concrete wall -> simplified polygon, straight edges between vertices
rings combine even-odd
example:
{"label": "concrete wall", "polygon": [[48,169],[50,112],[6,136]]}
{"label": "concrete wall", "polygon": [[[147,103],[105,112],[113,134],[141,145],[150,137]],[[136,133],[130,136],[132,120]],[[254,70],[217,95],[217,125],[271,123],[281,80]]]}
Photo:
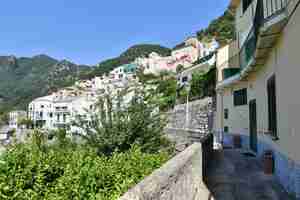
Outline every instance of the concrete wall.
{"label": "concrete wall", "polygon": [[191,146],[168,162],[159,169],[152,173],[152,174],[122,196],[119,200],[183,200],[204,200],[210,198],[210,193],[204,183],[205,174],[206,170],[209,166],[208,159],[212,152],[212,144],[213,139],[211,134],[200,143],[196,143]]}

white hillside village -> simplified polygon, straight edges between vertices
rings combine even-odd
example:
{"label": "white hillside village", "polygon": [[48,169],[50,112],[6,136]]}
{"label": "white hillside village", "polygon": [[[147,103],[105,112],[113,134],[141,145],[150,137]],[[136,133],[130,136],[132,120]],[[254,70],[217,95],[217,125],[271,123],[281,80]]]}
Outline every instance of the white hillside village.
{"label": "white hillside village", "polygon": [[[139,69],[145,74],[151,74],[158,75],[162,72],[167,72],[176,73],[177,67],[182,66],[182,70],[178,75],[178,85],[182,86],[188,83],[191,78],[192,71],[205,71],[215,64],[215,53],[220,45],[213,39],[210,43],[200,43],[196,37],[189,37],[183,44],[172,51],[171,56],[163,57],[155,52],[151,53],[147,58],[143,57],[137,58],[134,62],[117,67],[111,72],[100,77],[95,77],[91,80],[77,81],[73,86],[61,89],[46,96],[35,99],[28,105],[28,111],[13,111],[11,114],[9,130],[15,129],[19,133],[24,127],[18,127],[18,119],[26,117],[25,114],[26,112],[28,119],[32,120],[33,128],[38,128],[48,130],[54,130],[67,127],[71,132],[79,130],[71,124],[79,117],[90,120],[91,114],[95,112],[95,105],[100,97],[106,94],[116,94],[126,88],[131,89],[136,88],[140,84],[136,73]],[[130,99],[134,95],[133,93],[125,97]]]}

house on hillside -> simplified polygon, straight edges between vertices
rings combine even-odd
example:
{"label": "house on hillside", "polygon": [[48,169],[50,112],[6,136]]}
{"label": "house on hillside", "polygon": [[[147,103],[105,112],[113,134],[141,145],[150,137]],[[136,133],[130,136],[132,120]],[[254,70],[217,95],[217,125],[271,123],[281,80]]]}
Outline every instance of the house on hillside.
{"label": "house on hillside", "polygon": [[172,50],[171,55],[167,57],[163,57],[158,54],[154,52],[150,54],[147,58],[138,58],[134,61],[140,68],[144,69],[144,74],[158,74],[163,71],[173,72],[175,73],[178,66],[180,65],[184,68],[188,68],[194,66],[199,59],[203,58],[212,54],[219,47],[218,43],[214,40],[208,43],[203,44],[195,37],[188,37],[182,44],[178,45]]}
{"label": "house on hillside", "polygon": [[16,129],[20,128],[20,124],[19,124],[21,119],[25,119],[27,116],[27,112],[25,111],[20,110],[16,111],[11,111],[9,114],[9,128],[12,129]]}
{"label": "house on hillside", "polygon": [[34,127],[38,128],[49,129],[67,128],[78,116],[87,116],[87,113],[92,110],[97,101],[97,95],[92,91],[82,91],[81,93],[75,96],[71,95],[60,95],[59,96],[60,92],[51,94],[53,95],[38,98],[34,100],[29,104],[28,109],[28,116],[33,122]]}
{"label": "house on hillside", "polygon": [[54,95],[48,95],[50,96],[41,97],[34,100],[29,104],[28,109],[28,117],[32,120],[35,127],[44,127],[48,128],[53,127],[54,118],[53,111],[54,107],[53,105],[53,101]]}
{"label": "house on hillside", "polygon": [[202,73],[204,74],[208,72],[211,68],[215,66],[216,60],[216,50],[213,51],[215,52],[209,52],[209,54],[207,56],[203,57],[196,62],[198,63],[194,63],[194,65],[190,67],[183,69],[183,71],[177,72],[177,82],[180,87],[183,86],[191,81],[192,79],[193,74],[198,73]]}
{"label": "house on hillside", "polygon": [[242,148],[261,157],[267,151],[271,151],[274,157],[274,173],[288,191],[300,198],[300,125],[299,121],[300,115],[300,84],[299,51],[300,13],[299,0],[231,0],[230,6],[236,8],[236,29],[237,41],[219,50],[217,56],[218,81],[217,86],[217,108],[216,133],[223,135],[223,145],[232,145],[233,138],[241,138]]}

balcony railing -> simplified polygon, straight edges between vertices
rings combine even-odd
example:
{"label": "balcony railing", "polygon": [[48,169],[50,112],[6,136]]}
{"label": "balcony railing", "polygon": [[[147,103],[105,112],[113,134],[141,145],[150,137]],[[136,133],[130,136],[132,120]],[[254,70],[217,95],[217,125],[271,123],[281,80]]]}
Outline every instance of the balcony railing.
{"label": "balcony railing", "polygon": [[[291,14],[295,8],[297,3],[300,0],[257,0],[254,18],[253,19],[253,25],[250,31],[238,53],[229,58],[224,64],[229,64],[230,67],[239,66],[240,70],[241,71],[246,68],[255,61],[256,57],[255,57],[258,47],[258,41],[261,28],[265,25],[265,23],[270,21],[283,13],[287,19]],[[233,76],[233,74],[228,72],[225,77],[223,75],[224,80]],[[235,75],[239,72],[235,71]],[[232,64],[236,62],[238,64]],[[277,23],[279,22],[274,22]]]}
{"label": "balcony railing", "polygon": [[255,57],[255,53],[257,48],[257,44],[261,27],[268,21],[272,19],[282,13],[287,12],[288,7],[289,3],[294,0],[258,0],[257,2],[255,14],[253,21],[253,25],[240,51],[240,65],[241,69],[242,69],[246,68],[249,64]]}
{"label": "balcony railing", "polygon": [[265,19],[269,19],[285,10],[286,9],[288,4],[291,1],[287,0],[263,0],[264,8],[264,17]]}

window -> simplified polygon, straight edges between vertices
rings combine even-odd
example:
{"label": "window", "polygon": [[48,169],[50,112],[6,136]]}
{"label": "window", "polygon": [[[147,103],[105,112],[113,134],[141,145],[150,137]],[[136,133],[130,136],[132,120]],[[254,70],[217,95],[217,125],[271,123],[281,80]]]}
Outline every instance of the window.
{"label": "window", "polygon": [[44,105],[41,105],[41,108],[44,108]]}
{"label": "window", "polygon": [[234,106],[238,106],[247,105],[247,88],[245,88],[240,90],[234,91]]}
{"label": "window", "polygon": [[243,13],[246,12],[246,11],[251,4],[252,2],[252,0],[243,0]]}
{"label": "window", "polygon": [[188,82],[188,77],[186,76],[182,78],[182,81],[183,83]]}
{"label": "window", "polygon": [[66,122],[66,114],[64,114],[63,117],[63,122]]}
{"label": "window", "polygon": [[278,139],[277,130],[277,117],[276,98],[276,79],[274,74],[268,81],[267,84],[268,103],[268,118],[269,131],[274,138],[274,139]]}
{"label": "window", "polygon": [[50,118],[54,117],[53,116],[53,113],[52,112],[49,114]]}
{"label": "window", "polygon": [[224,127],[224,132],[227,133],[229,132],[229,127],[227,126]]}
{"label": "window", "polygon": [[228,119],[229,117],[229,110],[228,109],[224,109],[224,119]]}

